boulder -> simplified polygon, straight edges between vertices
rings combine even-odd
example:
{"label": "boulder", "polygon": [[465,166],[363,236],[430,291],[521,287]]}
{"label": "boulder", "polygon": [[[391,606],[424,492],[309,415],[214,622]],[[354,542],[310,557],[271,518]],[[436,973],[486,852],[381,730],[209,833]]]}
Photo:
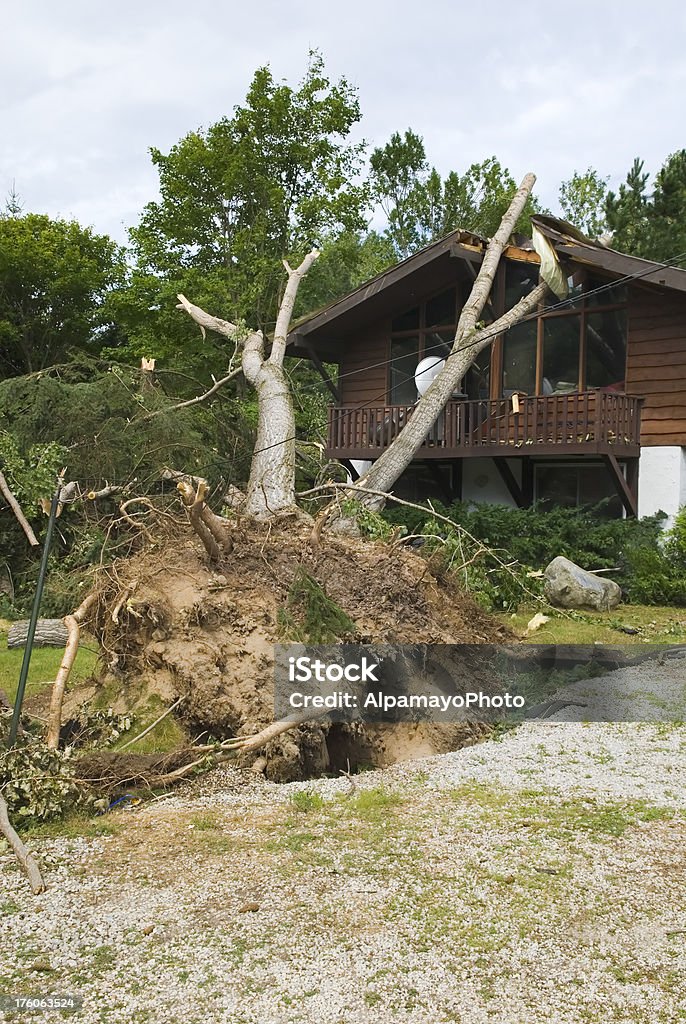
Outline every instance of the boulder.
{"label": "boulder", "polygon": [[611,610],[619,604],[621,599],[621,590],[617,583],[609,579],[602,578],[581,568],[570,560],[562,556],[558,556],[549,563],[545,570],[545,581],[544,590],[547,600],[554,606],[571,609],[579,609],[588,608],[600,611]]}

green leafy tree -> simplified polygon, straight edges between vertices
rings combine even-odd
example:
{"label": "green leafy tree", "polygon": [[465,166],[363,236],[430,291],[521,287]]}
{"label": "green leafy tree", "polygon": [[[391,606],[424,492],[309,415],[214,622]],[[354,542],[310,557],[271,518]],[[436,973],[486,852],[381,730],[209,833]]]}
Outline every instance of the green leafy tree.
{"label": "green leafy tree", "polygon": [[22,215],[16,201],[8,203],[6,215],[0,216],[0,376],[14,376],[42,369],[63,360],[74,349],[96,351],[115,332],[106,300],[109,292],[123,277],[122,252],[109,237],[96,234],[73,221],[55,220],[45,215],[31,214]]}
{"label": "green leafy tree", "polygon": [[[494,234],[517,189],[517,183],[494,155],[480,163],[474,163],[462,174],[452,171],[444,178],[428,163],[423,140],[409,128],[404,134],[394,133],[387,144],[373,151],[370,160],[373,195],[387,218],[386,236],[393,246],[397,257],[404,258],[423,246],[459,227],[490,237]],[[514,229],[528,234],[530,214],[537,208],[535,199],[530,197]]]}
{"label": "green leafy tree", "polygon": [[610,191],[606,199],[605,210],[607,224],[612,234],[612,243],[614,248],[633,255],[647,255],[648,243],[648,209],[650,200],[647,190],[649,175],[644,169],[644,162],[637,157],[633,163],[625,182],[621,184],[617,193]]}
{"label": "green leafy tree", "polygon": [[[119,314],[126,326],[131,350],[142,355],[164,357],[196,364],[209,352],[175,310],[175,295],[182,291],[227,320],[270,330],[284,280],[282,258],[298,259],[314,245],[320,246],[344,232],[363,231],[366,190],[359,176],[363,144],[349,144],[348,135],[360,116],[357,94],[345,79],[331,83],[318,53],[311,53],[305,76],[296,88],[275,81],[268,66],[256,72],[243,105],[205,130],[191,131],[165,155],[153,148],[151,157],[159,173],[161,200],[147,205],[140,224],[132,233],[136,265],[129,291],[120,297]],[[215,371],[222,368],[211,351],[209,363]]]}
{"label": "green leafy tree", "polygon": [[622,251],[649,259],[667,261],[686,250],[686,150],[682,149],[670,155],[655,176],[652,192],[649,187],[649,173],[644,170],[644,163],[637,158],[617,194],[610,192],[607,197],[606,210],[608,224],[613,234],[613,246]]}
{"label": "green leafy tree", "polygon": [[602,178],[596,170],[590,167],[583,173],[575,172],[569,180],[562,182],[559,192],[559,201],[564,217],[576,227],[593,239],[600,238],[607,229],[605,206],[607,191],[607,178]]}

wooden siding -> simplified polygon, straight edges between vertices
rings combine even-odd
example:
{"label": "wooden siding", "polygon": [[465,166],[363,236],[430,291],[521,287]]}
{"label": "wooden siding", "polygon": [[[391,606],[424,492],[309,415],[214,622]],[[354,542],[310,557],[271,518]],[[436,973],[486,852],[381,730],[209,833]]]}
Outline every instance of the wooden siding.
{"label": "wooden siding", "polygon": [[390,322],[380,321],[344,340],[345,353],[340,365],[340,389],[342,405],[380,405],[385,403],[387,395],[388,371],[388,338],[390,334]]}
{"label": "wooden siding", "polygon": [[631,394],[643,396],[641,442],[645,446],[670,445],[686,445],[686,297],[667,292],[661,294],[633,289],[630,297],[628,327],[628,349],[626,391]]}

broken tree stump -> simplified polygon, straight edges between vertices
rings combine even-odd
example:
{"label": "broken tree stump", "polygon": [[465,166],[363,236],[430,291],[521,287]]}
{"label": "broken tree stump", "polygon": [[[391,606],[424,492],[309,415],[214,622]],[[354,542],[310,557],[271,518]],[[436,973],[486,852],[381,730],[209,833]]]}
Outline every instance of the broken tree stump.
{"label": "broken tree stump", "polygon": [[[48,646],[55,647],[64,647],[69,637],[69,632],[62,619],[38,619],[33,646],[38,647]],[[25,646],[26,642],[29,624],[28,620],[23,620],[13,624],[8,631],[7,644],[8,648],[20,648]]]}

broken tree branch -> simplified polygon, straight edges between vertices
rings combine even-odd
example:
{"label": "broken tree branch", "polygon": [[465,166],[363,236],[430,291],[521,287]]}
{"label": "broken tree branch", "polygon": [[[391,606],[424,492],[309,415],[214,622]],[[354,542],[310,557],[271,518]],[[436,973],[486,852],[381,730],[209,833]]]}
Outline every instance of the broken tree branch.
{"label": "broken tree branch", "polygon": [[288,332],[294,305],[300,283],[320,254],[318,250],[313,249],[296,269],[292,269],[286,260],[282,261],[288,274],[288,280],[279,309],[275,329],[271,353],[268,362],[282,366],[286,350]]}
{"label": "broken tree branch", "polygon": [[[242,366],[234,369],[221,379],[215,382],[211,388],[203,394],[192,399],[186,400],[167,408],[156,410],[141,417],[141,421],[146,421],[164,413],[170,413],[182,409],[194,406],[208,400],[213,396],[225,385],[238,376],[243,372]],[[181,308],[187,309],[185,304]]]}
{"label": "broken tree branch", "polygon": [[39,894],[45,891],[46,887],[37,862],[17,834],[9,820],[7,804],[4,798],[0,793],[0,831],[4,836],[28,878],[34,894]]}
{"label": "broken tree branch", "polygon": [[190,520],[194,530],[200,538],[207,553],[212,561],[217,561],[221,556],[223,548],[228,554],[232,549],[233,543],[228,522],[221,517],[214,514],[206,504],[205,500],[209,491],[209,486],[206,481],[199,478],[195,489],[188,479],[183,479],[177,484],[177,488],[188,511]]}
{"label": "broken tree branch", "polygon": [[235,737],[225,741],[221,744],[221,748],[225,750],[245,752],[251,752],[261,748],[280,735],[298,726],[327,715],[329,711],[325,709],[318,712],[310,710],[304,711],[272,723],[254,735],[245,737]]}
{"label": "broken tree branch", "polygon": [[78,650],[80,635],[80,626],[96,599],[96,595],[92,592],[82,603],[72,615],[65,616],[63,621],[68,631],[68,637],[63,658],[52,688],[51,700],[48,718],[48,727],[46,741],[48,747],[54,749],[58,748],[61,725],[62,704],[66,687]]}
{"label": "broken tree branch", "polygon": [[10,488],[2,471],[0,471],[0,491],[6,500],[14,515],[26,536],[31,546],[39,546],[39,542],[31,526],[25,516],[18,502]]}
{"label": "broken tree branch", "polygon": [[125,743],[118,751],[122,752],[139,741],[147,735],[154,729],[176,709],[180,704],[186,700],[186,695],[182,695],[168,708],[150,725],[139,734]]}

